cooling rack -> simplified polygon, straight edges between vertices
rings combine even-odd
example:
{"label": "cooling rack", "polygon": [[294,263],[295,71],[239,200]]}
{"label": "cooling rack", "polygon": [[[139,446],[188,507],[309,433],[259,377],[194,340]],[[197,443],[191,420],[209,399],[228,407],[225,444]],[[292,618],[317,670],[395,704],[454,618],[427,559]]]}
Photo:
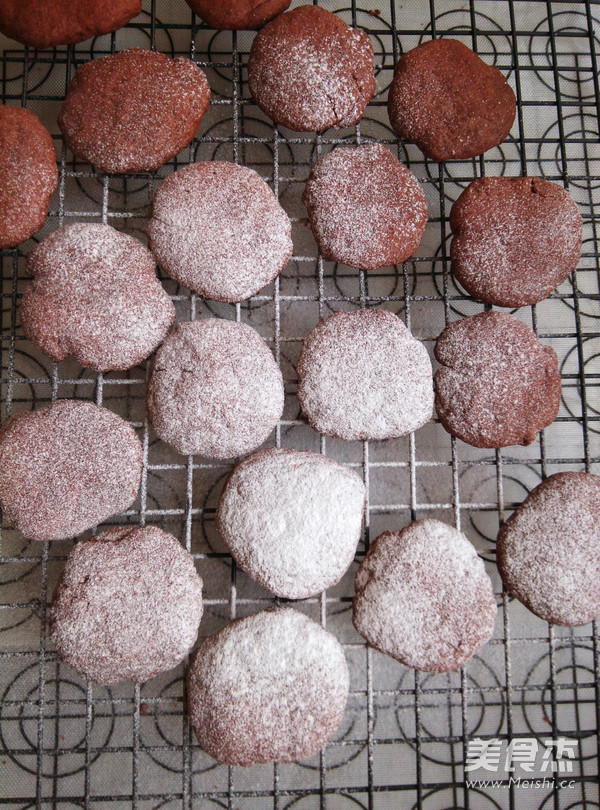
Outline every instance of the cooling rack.
{"label": "cooling rack", "polygon": [[[215,532],[213,510],[230,464],[177,455],[155,438],[144,414],[146,368],[97,376],[68,361],[54,365],[23,338],[16,311],[27,279],[23,260],[36,240],[70,221],[102,221],[142,238],[152,196],[160,179],[191,160],[229,159],[256,168],[272,185],[293,220],[294,257],[279,279],[240,306],[205,301],[165,279],[181,320],[216,316],[248,322],[269,342],[286,378],[286,409],[270,444],[317,450],[360,471],[367,485],[368,507],[357,563],[379,531],[403,527],[413,518],[435,517],[460,527],[477,546],[495,585],[500,615],[493,640],[463,670],[445,675],[417,674],[367,648],[350,624],[353,568],[336,588],[293,606],[325,624],[344,645],[351,670],[351,694],[342,727],[321,754],[301,764],[232,769],[216,763],[201,751],[188,726],[183,687],[185,665],[143,684],[104,688],[87,683],[58,661],[44,630],[47,604],[72,542],[33,543],[4,526],[0,549],[0,804],[13,808],[227,808],[231,810],[397,808],[598,808],[599,638],[596,622],[576,629],[552,627],[531,615],[503,591],[493,560],[497,526],[542,478],[561,469],[600,472],[600,322],[598,277],[600,181],[599,3],[593,2],[322,0],[322,5],[371,33],[377,69],[377,92],[359,126],[312,136],[275,128],[248,96],[246,64],[253,33],[216,32],[203,26],[182,0],[144,0],[144,12],[118,34],[38,54],[3,39],[2,101],[36,111],[54,135],[61,178],[46,227],[35,239],[2,254],[2,417],[65,397],[90,399],[121,414],[138,429],[144,448],[143,482],[137,503],[113,522],[155,523],[179,537],[194,557],[205,583],[206,609],[200,635],[212,633],[231,618],[255,612],[276,601],[237,570]],[[451,439],[435,420],[410,437],[386,442],[346,443],[318,436],[305,423],[297,406],[295,364],[303,336],[322,318],[338,310],[377,305],[397,313],[429,349],[446,322],[484,309],[455,285],[449,270],[449,207],[469,181],[482,175],[541,175],[565,185],[576,200],[584,219],[583,256],[576,274],[545,302],[515,311],[559,356],[563,389],[559,418],[528,448],[482,451]],[[55,121],[67,86],[78,64],[135,45],[195,59],[207,73],[213,93],[211,107],[193,144],[156,175],[100,176],[65,150]],[[371,141],[386,143],[423,183],[431,217],[417,256],[401,266],[365,274],[319,258],[299,198],[313,160],[337,145]],[[384,102],[398,55],[434,35],[459,38],[507,75],[518,99],[518,115],[508,141],[478,159],[441,165],[425,161],[418,148],[400,143],[389,127]],[[575,742],[563,783],[556,750],[546,764],[547,785],[516,784],[504,758],[509,745],[543,746],[562,737]],[[464,773],[472,741],[503,749],[497,772]],[[468,783],[469,776],[498,781]],[[533,776],[543,774],[538,759]]]}

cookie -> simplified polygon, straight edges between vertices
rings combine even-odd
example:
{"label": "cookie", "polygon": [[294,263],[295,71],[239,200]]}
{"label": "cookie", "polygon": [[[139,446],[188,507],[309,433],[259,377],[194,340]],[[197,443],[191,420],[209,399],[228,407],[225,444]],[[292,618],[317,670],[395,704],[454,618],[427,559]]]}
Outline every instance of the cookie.
{"label": "cookie", "polygon": [[76,545],[70,553],[55,591],[48,615],[50,638],[55,645],[59,659],[87,679],[103,685],[112,685],[124,680],[143,682],[159,673],[174,668],[187,655],[195,643],[202,614],[202,581],[196,571],[192,557],[173,536],[154,526],[139,527],[118,527]]}
{"label": "cookie", "polygon": [[155,51],[133,48],[104,58],[88,62],[78,69],[68,88],[58,120],[66,145],[76,156],[93,164],[97,170],[108,173],[137,173],[155,171],[185,148],[193,139],[209,106],[210,90],[205,74],[193,61],[183,57],[169,58]]}
{"label": "cookie", "polygon": [[77,223],[62,228],[49,236],[28,255],[27,270],[35,278],[25,291],[20,311],[21,323],[26,337],[56,362],[71,355],[83,366],[104,372],[131,368],[146,359],[166,337],[175,318],[175,306],[156,277],[154,260],[147,248],[135,239],[104,224]]}
{"label": "cookie", "polygon": [[353,608],[353,622],[356,629],[374,648],[417,670],[436,673],[460,669],[493,635],[497,610],[492,583],[483,562],[466,536],[449,525],[433,519],[415,521],[399,532],[385,532],[375,539],[356,574]]}
{"label": "cookie", "polygon": [[212,0],[186,0],[189,6],[210,26],[217,29],[238,30],[258,29],[290,6],[291,0],[221,0],[217,3]]}
{"label": "cookie", "polygon": [[453,204],[450,221],[454,237],[451,244],[451,259],[454,276],[469,293],[480,300],[496,306],[517,307],[535,304],[549,296],[576,268],[581,254],[582,220],[574,201],[562,187],[541,178],[523,177],[485,177],[473,181]]}
{"label": "cookie", "polygon": [[530,444],[541,430],[556,420],[560,404],[561,386],[557,355],[552,348],[543,346],[529,326],[504,313],[485,312],[449,324],[438,337],[434,350],[435,356],[442,366],[435,374],[435,407],[440,421],[449,433],[476,447],[491,448]]}
{"label": "cookie", "polygon": [[431,362],[424,345],[414,338],[400,319],[391,312],[377,309],[365,309],[353,312],[338,312],[321,322],[306,338],[297,365],[299,403],[315,431],[346,440],[384,439],[402,436],[419,428],[432,418],[433,391]]}
{"label": "cookie", "polygon": [[499,69],[488,65],[460,41],[451,39],[436,39],[425,42],[402,56],[396,66],[388,97],[388,111],[393,130],[404,140],[416,143],[428,158],[437,161],[456,159],[467,159],[481,154],[503,142],[509,133],[516,115],[516,101],[514,92]]}
{"label": "cookie", "polygon": [[587,624],[600,614],[600,477],[587,473],[565,472],[551,475],[534,489],[500,529],[497,540],[497,559],[498,569],[507,590],[535,614],[548,622],[566,626]]}
{"label": "cookie", "polygon": [[23,108],[0,105],[0,249],[13,247],[28,239],[40,229],[46,221],[51,196],[58,184],[58,174],[52,137],[34,113]]}
{"label": "cookie", "polygon": [[365,485],[355,472],[323,456],[311,452],[272,448],[253,454],[236,466],[227,481],[218,504],[216,516],[218,530],[237,563],[251,578],[281,598],[301,599],[317,594],[337,583],[352,563],[360,535],[365,502]]}
{"label": "cookie", "polygon": [[142,446],[133,428],[115,413],[86,401],[60,400],[40,410],[16,414],[0,429],[0,501],[5,521],[30,539],[45,541],[71,538],[128,509],[136,498],[142,475]]}
{"label": "cookie", "polygon": [[231,303],[245,300],[273,281],[292,256],[291,222],[267,183],[253,170],[228,162],[211,161],[193,164],[172,174],[162,182],[154,198],[153,213],[147,229],[151,248],[164,272],[186,287],[207,298]]}
{"label": "cookie", "polygon": [[183,455],[197,454],[220,459],[243,455],[256,449],[266,440],[282,415],[284,400],[283,378],[270,350],[256,331],[244,324],[214,318],[178,324],[167,338],[157,353],[147,399],[148,412],[156,434]]}
{"label": "cookie", "polygon": [[370,270],[403,262],[417,250],[427,223],[427,202],[417,178],[395,158],[387,148],[379,144],[355,148],[339,148],[320,159],[312,168],[302,199],[308,211],[312,231],[322,254],[328,259],[361,269]]}
{"label": "cookie", "polygon": [[342,719],[349,690],[349,674],[342,647],[334,636],[303,614],[291,609],[274,608],[234,622],[207,638],[200,648],[188,672],[187,685],[188,708],[193,729],[202,748],[215,759],[223,763],[246,766],[271,762],[294,762],[308,758],[317,752],[334,733]]}
{"label": "cookie", "polygon": [[349,27],[340,17],[318,6],[303,5],[277,17],[259,32],[252,44],[248,64],[248,79],[250,92],[257,105],[276,123],[297,131],[322,131],[330,127],[349,127],[358,122],[375,91],[373,48],[367,33]]}
{"label": "cookie", "polygon": [[10,37],[19,41],[28,46],[42,50],[56,46],[76,43],[118,30],[143,11],[141,0],[50,0],[0,0],[0,31]]}

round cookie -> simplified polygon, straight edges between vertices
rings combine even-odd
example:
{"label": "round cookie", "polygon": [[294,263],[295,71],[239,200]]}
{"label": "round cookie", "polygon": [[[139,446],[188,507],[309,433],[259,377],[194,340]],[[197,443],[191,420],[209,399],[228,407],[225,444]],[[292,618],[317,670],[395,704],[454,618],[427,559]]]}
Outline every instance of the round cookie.
{"label": "round cookie", "polygon": [[23,108],[0,105],[0,249],[15,246],[28,239],[43,226],[47,218],[50,198],[58,183],[58,174],[52,137],[33,112]]}
{"label": "round cookie", "polygon": [[188,708],[192,725],[201,747],[219,762],[244,766],[272,762],[294,762],[308,758],[321,749],[334,733],[342,719],[349,690],[349,675],[343,649],[334,636],[303,614],[291,609],[274,608],[233,622],[207,639],[200,648],[188,672],[187,687]]}
{"label": "round cookie", "polygon": [[529,445],[541,431],[556,419],[560,405],[561,387],[557,356],[553,349],[540,344],[531,328],[506,313],[485,312],[449,324],[438,337],[434,350],[435,356],[442,366],[435,374],[435,405],[438,417],[446,430],[467,443],[479,448],[497,448],[514,445]]}
{"label": "round cookie", "polygon": [[419,245],[425,229],[428,211],[425,196],[416,177],[396,159],[385,145],[375,144],[356,148],[339,148],[320,159],[312,168],[302,199],[307,209],[312,230],[321,252],[327,258],[354,267],[369,270],[401,263],[412,255]]}
{"label": "round cookie", "polygon": [[78,69],[68,88],[58,120],[66,145],[76,156],[92,163],[96,169],[108,173],[131,173],[155,171],[186,147],[192,141],[209,106],[210,90],[205,74],[193,61],[183,57],[169,58],[155,51],[133,48],[104,58],[88,62]]}
{"label": "round cookie", "polygon": [[142,11],[142,0],[0,0],[0,31],[10,37],[32,47],[42,50],[56,46],[76,43],[117,30],[125,25]]}
{"label": "round cookie", "polygon": [[197,454],[220,459],[243,455],[254,450],[264,442],[275,427],[283,411],[284,397],[283,378],[270,350],[256,331],[244,324],[214,318],[178,324],[158,350],[148,390],[148,412],[156,434],[183,455]]}
{"label": "round cookie", "polygon": [[210,26],[217,29],[238,30],[258,29],[290,6],[291,0],[221,0],[217,3],[212,0],[186,0],[189,6]]}
{"label": "round cookie", "polygon": [[582,238],[582,219],[574,201],[562,187],[541,178],[485,177],[473,181],[458,198],[451,210],[450,223],[454,236],[451,246],[452,269],[455,277],[470,295],[492,305],[508,307],[521,307],[542,301],[572,273],[580,259]]}
{"label": "round cookie", "polygon": [[588,473],[566,472],[552,475],[539,484],[501,527],[497,540],[497,559],[498,569],[507,590],[540,618],[552,623],[568,626],[586,624],[600,614],[600,477]]}
{"label": "round cookie", "polygon": [[228,162],[213,161],[192,164],[172,174],[162,182],[154,198],[152,216],[147,229],[151,247],[158,262],[167,275],[206,298],[233,303],[247,299],[271,282],[288,262],[292,254],[291,225],[290,220],[267,183],[253,170]]}
{"label": "round cookie", "polygon": [[428,672],[440,673],[458,669],[489,640],[493,633],[497,610],[491,580],[474,547],[462,533],[440,521],[429,519],[414,522],[399,532],[384,532],[372,544],[356,575],[353,608],[353,622],[356,629],[373,647],[412,668]]}
{"label": "round cookie", "polygon": [[21,323],[26,337],[56,362],[72,354],[82,366],[104,372],[131,368],[146,359],[165,338],[175,318],[175,307],[157,278],[152,254],[139,241],[104,224],[75,223],[52,233],[28,255],[27,270],[35,278],[25,291],[20,310]]}
{"label": "round cookie", "polygon": [[318,6],[303,5],[277,17],[259,32],[252,44],[248,64],[248,79],[250,92],[258,106],[277,124],[281,124],[297,131],[322,131],[330,127],[349,127],[358,122],[375,91],[373,47],[367,34],[360,30],[351,28],[338,16]]}
{"label": "round cookie", "polygon": [[41,410],[16,414],[0,429],[0,502],[6,522],[30,539],[45,541],[71,538],[128,509],[136,498],[142,475],[142,446],[133,428],[115,413],[86,401],[60,400]]}
{"label": "round cookie", "polygon": [[299,402],[311,425],[316,431],[345,440],[385,439],[402,436],[419,428],[431,419],[433,404],[433,393],[431,361],[423,344],[413,337],[401,320],[391,312],[377,309],[364,309],[353,312],[337,312],[317,325],[305,340],[297,365]]}
{"label": "round cookie", "polygon": [[396,66],[388,98],[388,111],[393,130],[404,140],[416,143],[428,158],[437,161],[456,159],[467,159],[481,154],[503,142],[510,132],[516,113],[515,94],[498,68],[488,65],[475,53],[456,39],[436,39],[425,42],[402,56]]}
{"label": "round cookie", "polygon": [[323,456],[311,452],[272,448],[257,453],[245,459],[234,468],[227,481],[218,504],[216,517],[218,530],[235,560],[250,577],[278,596],[289,599],[302,599],[321,592],[339,581],[353,561],[360,535],[365,502],[365,486],[355,472]]}
{"label": "round cookie", "polygon": [[124,680],[143,682],[159,673],[173,668],[187,655],[195,643],[202,614],[202,581],[195,569],[192,557],[173,536],[154,526],[116,528],[76,545],[70,553],[55,591],[48,616],[50,636],[57,649],[58,657],[85,678],[103,685],[112,685]]}

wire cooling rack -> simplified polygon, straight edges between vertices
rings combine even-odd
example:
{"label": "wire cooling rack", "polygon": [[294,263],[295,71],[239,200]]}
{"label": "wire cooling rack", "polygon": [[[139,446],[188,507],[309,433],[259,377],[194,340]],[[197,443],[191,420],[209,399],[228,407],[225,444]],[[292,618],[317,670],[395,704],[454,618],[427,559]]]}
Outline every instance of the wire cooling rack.
{"label": "wire cooling rack", "polygon": [[[2,60],[2,101],[27,107],[41,116],[55,138],[61,180],[47,225],[35,239],[3,254],[2,417],[65,397],[91,399],[121,414],[138,429],[144,448],[143,485],[136,505],[113,522],[156,523],[178,536],[195,558],[205,583],[206,611],[200,634],[207,635],[234,617],[255,612],[275,601],[234,567],[215,531],[213,509],[230,465],[179,456],[156,439],[144,416],[146,368],[95,376],[71,361],[53,365],[23,338],[16,313],[26,281],[24,259],[36,240],[70,221],[103,221],[143,239],[151,198],[160,179],[187,162],[216,158],[237,161],[257,169],[272,185],[293,220],[294,257],[278,281],[237,307],[203,300],[165,279],[181,320],[215,316],[250,322],[270,344],[286,380],[286,410],[271,443],[320,451],[361,471],[369,490],[366,528],[356,561],[379,531],[402,527],[414,518],[436,517],[461,527],[476,545],[494,582],[500,613],[494,638],[462,671],[436,676],[416,673],[367,648],[350,625],[353,568],[336,588],[294,606],[326,625],[344,644],[353,677],[348,708],[340,731],[321,754],[302,764],[233,769],[216,763],[200,750],[187,723],[183,685],[185,665],[142,685],[124,684],[110,689],[86,683],[58,661],[45,632],[46,607],[72,542],[32,543],[4,527],[0,553],[0,804],[16,808],[250,808],[351,810],[355,808],[598,808],[599,637],[596,623],[572,629],[547,626],[504,593],[494,565],[494,542],[499,523],[546,474],[569,469],[600,472],[599,435],[600,323],[598,279],[600,180],[598,44],[600,33],[599,3],[423,0],[323,0],[322,5],[370,33],[376,54],[377,93],[358,127],[316,136],[274,128],[248,96],[246,64],[253,33],[216,32],[201,25],[182,0],[144,0],[144,13],[116,35],[44,53],[24,51],[5,39]],[[578,271],[546,302],[516,311],[559,356],[564,391],[559,417],[531,447],[481,451],[450,438],[435,420],[410,437],[387,442],[345,443],[317,436],[302,419],[296,400],[295,364],[303,336],[322,318],[339,309],[378,305],[397,313],[429,348],[445,323],[483,309],[456,287],[449,271],[449,213],[452,202],[472,179],[484,174],[541,175],[565,185],[578,203],[584,220],[583,256]],[[78,64],[134,44],[192,57],[206,70],[213,92],[212,105],[192,146],[155,175],[101,177],[65,150],[55,121],[67,86]],[[418,255],[402,266],[366,274],[320,259],[299,198],[312,161],[335,146],[372,141],[386,143],[422,181],[431,214]],[[508,141],[475,160],[440,165],[426,161],[416,147],[400,144],[389,127],[384,101],[398,55],[432,36],[458,37],[506,74],[518,98],[518,116]],[[510,781],[517,771],[478,772],[470,776],[497,778],[499,784],[467,786],[464,769],[469,741],[477,738],[503,745],[533,740],[537,746],[562,737],[577,741],[567,781],[527,787]]]}

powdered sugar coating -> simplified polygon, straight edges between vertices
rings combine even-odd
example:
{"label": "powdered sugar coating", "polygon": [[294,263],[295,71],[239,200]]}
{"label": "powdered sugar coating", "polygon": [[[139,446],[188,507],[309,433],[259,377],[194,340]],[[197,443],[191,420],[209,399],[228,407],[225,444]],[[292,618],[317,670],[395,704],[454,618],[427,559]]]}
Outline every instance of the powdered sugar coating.
{"label": "powdered sugar coating", "polygon": [[417,178],[392,155],[388,148],[379,144],[373,144],[356,148],[339,148],[320,159],[313,167],[303,195],[303,201],[308,210],[312,230],[321,252],[327,258],[354,267],[370,270],[403,262],[415,252],[422,238],[427,221],[427,202]]}
{"label": "powdered sugar coating", "polygon": [[347,127],[356,123],[362,116],[365,108],[375,92],[374,63],[373,47],[366,32],[351,28],[338,16],[318,6],[303,5],[277,17],[260,31],[253,42],[248,63],[248,78],[250,92],[258,105],[274,122],[298,131],[322,131],[332,126]]}
{"label": "powdered sugar coating", "polygon": [[352,313],[338,312],[321,322],[306,338],[297,364],[299,401],[312,427],[319,432],[346,440],[367,439],[383,439],[402,436],[419,428],[432,417],[433,393],[431,361],[423,344],[416,340],[399,318],[390,312],[377,309],[364,309]]}
{"label": "powdered sugar coating", "polygon": [[183,57],[169,58],[155,51],[134,48],[84,64],[79,68],[70,84],[58,119],[67,147],[77,156],[92,163],[99,170],[109,173],[153,172],[176,155],[191,142],[209,105],[210,89],[204,72],[192,61]]}
{"label": "powdered sugar coating", "polygon": [[22,108],[0,105],[0,248],[13,247],[29,238],[43,226],[46,220],[51,195],[58,185],[58,174],[52,137],[34,113]]}
{"label": "powdered sugar coating", "polygon": [[236,561],[247,574],[278,596],[290,599],[302,599],[316,594],[337,583],[353,561],[360,534],[365,501],[365,486],[355,472],[320,455],[311,452],[272,448],[257,453],[243,460],[232,472],[221,495],[217,509],[217,528]]}
{"label": "powdered sugar coating", "polygon": [[0,501],[6,522],[31,539],[43,541],[71,538],[130,507],[137,495],[142,473],[142,446],[133,428],[119,416],[90,402],[71,400],[60,400],[41,410],[16,414],[0,430]]}
{"label": "powdered sugar coating", "polygon": [[541,178],[485,177],[473,181],[453,205],[450,220],[454,236],[451,246],[452,269],[456,278],[471,295],[493,305],[511,307],[531,305],[543,300],[572,273],[581,257],[582,219],[574,201],[562,187]]}
{"label": "powdered sugar coating", "polygon": [[266,344],[255,330],[246,325],[214,318],[178,324],[158,351],[148,391],[148,411],[156,434],[182,454],[199,454],[213,458],[229,458],[253,451],[264,442],[276,425],[283,411],[284,391],[281,372]]}
{"label": "powdered sugar coating", "polygon": [[72,354],[82,366],[104,371],[130,368],[145,360],[165,338],[175,318],[175,307],[157,278],[152,254],[139,241],[104,224],[76,223],[55,231],[29,254],[26,268],[35,278],[25,291],[20,311],[21,323],[26,336],[53,360],[60,361]]}
{"label": "powdered sugar coating", "polygon": [[409,667],[428,672],[445,672],[459,668],[488,641],[493,634],[497,610],[491,580],[482,561],[465,535],[448,525],[436,520],[419,520],[398,532],[385,532],[374,541],[356,574],[353,619],[355,628],[372,646]]}
{"label": "powdered sugar coating", "polygon": [[119,527],[77,544],[68,556],[63,572],[55,590],[48,616],[50,635],[60,659],[86,678],[100,684],[110,685],[126,679],[142,682],[177,665],[190,651],[196,640],[202,613],[202,581],[195,569],[192,557],[173,536],[154,526],[140,527]]}
{"label": "powdered sugar coating", "polygon": [[255,29],[260,27],[277,15],[289,7],[291,0],[221,0],[217,3],[213,0],[185,0],[188,4],[207,24],[216,29],[239,30]]}
{"label": "powdered sugar coating", "polygon": [[449,433],[476,447],[492,448],[530,444],[540,431],[555,420],[560,405],[561,387],[557,356],[553,349],[540,344],[531,328],[506,313],[485,312],[449,324],[439,336],[434,349],[435,355],[442,366],[435,374],[436,410],[441,422]]}
{"label": "powdered sugar coating", "polygon": [[334,636],[306,616],[294,610],[275,608],[234,622],[208,638],[200,648],[189,670],[187,685],[188,707],[192,725],[202,748],[214,758],[225,763],[245,766],[273,761],[294,762],[310,757],[320,749],[334,733],[343,716],[349,688],[349,675],[343,649]]}
{"label": "powdered sugar coating", "polygon": [[529,610],[548,622],[567,626],[585,624],[600,614],[600,477],[588,473],[566,472],[550,476],[534,489],[500,529],[497,540],[497,560],[499,572],[508,591],[527,606]]}
{"label": "powdered sugar coating", "polygon": [[183,285],[208,298],[228,302],[239,302],[253,295],[272,281],[288,262],[292,254],[291,223],[271,189],[255,171],[229,162],[212,161],[193,164],[176,172],[163,181],[154,198],[153,213],[147,229],[151,247],[159,264],[167,274]]}

